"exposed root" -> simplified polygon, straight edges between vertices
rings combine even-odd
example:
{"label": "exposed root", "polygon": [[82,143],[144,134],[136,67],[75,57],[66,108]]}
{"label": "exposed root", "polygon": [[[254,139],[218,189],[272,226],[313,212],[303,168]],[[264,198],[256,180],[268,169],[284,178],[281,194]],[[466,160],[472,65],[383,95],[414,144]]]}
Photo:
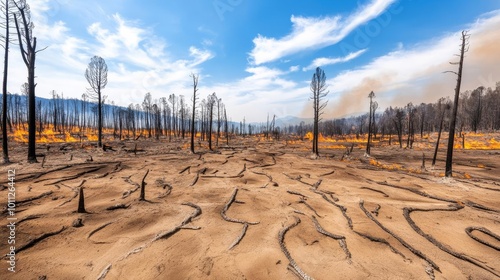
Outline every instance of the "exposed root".
{"label": "exposed root", "polygon": [[244,172],[245,172],[247,168],[246,169],[246,164],[245,162],[243,169],[236,175],[238,176],[242,176]]}
{"label": "exposed root", "polygon": [[473,231],[479,231],[497,240],[498,241],[500,241],[500,236],[483,227],[469,227],[465,229],[466,232],[469,236],[470,237],[478,242],[490,247],[498,251],[500,251],[500,246],[497,246],[488,242],[477,237],[472,234]]}
{"label": "exposed root", "polygon": [[229,222],[244,224],[255,225],[260,223],[258,222],[249,222],[233,218],[227,216],[226,213],[233,202],[235,202],[235,199],[238,192],[238,188],[235,188],[230,198],[221,211],[221,215],[223,219]]}
{"label": "exposed root", "polygon": [[392,252],[401,256],[406,260],[408,260],[405,255],[398,250],[394,247],[386,240],[385,239],[372,236],[371,236],[367,234],[361,233],[357,231],[353,230],[354,232],[360,236],[373,242],[376,242],[384,244],[388,246]]}
{"label": "exposed root", "polygon": [[335,170],[334,170],[330,172],[328,172],[320,175],[318,176],[322,177],[336,173],[335,172]]}
{"label": "exposed root", "polygon": [[190,170],[191,166],[188,166],[184,168],[178,173],[181,174],[189,170]]}
{"label": "exposed root", "polygon": [[338,235],[331,233],[327,231],[323,228],[321,226],[315,217],[316,216],[312,216],[311,218],[314,224],[317,231],[322,234],[326,236],[339,241],[340,246],[344,251],[346,255],[346,257],[349,261],[350,263],[351,255],[351,254],[347,247],[346,240],[345,236]]}
{"label": "exposed root", "polygon": [[299,267],[295,261],[291,256],[284,242],[285,236],[285,235],[288,231],[294,227],[296,227],[301,221],[299,218],[294,216],[295,220],[295,222],[285,227],[281,230],[280,231],[278,235],[278,241],[281,249],[289,261],[292,270],[300,279],[307,280],[314,279],[308,275]]}
{"label": "exposed root", "polygon": [[192,220],[193,219],[200,215],[201,215],[202,211],[200,207],[192,203],[189,202],[181,204],[184,205],[189,206],[195,209],[195,211],[183,220],[179,225],[168,231],[157,234],[152,241],[153,242],[154,242],[160,239],[164,239],[168,238],[179,231],[180,230],[187,224],[191,222]]}
{"label": "exposed root", "polygon": [[50,191],[43,193],[37,196],[29,198],[22,200],[20,200],[16,201],[16,205],[18,206],[25,203],[33,201],[39,199],[43,198],[52,194],[53,192],[54,191]]}
{"label": "exposed root", "polygon": [[[87,239],[90,239],[90,237],[99,231],[103,229],[109,225],[114,223],[115,222],[117,221],[111,221],[113,222],[108,222],[100,226],[93,230],[88,234]],[[96,242],[92,241],[93,243],[100,244],[105,243],[103,242]]]}
{"label": "exposed root", "polygon": [[321,215],[319,215],[315,209],[309,204],[307,202],[303,197],[300,197],[300,199],[299,203],[301,203],[305,205],[307,207],[312,211],[313,211],[316,216],[321,217]]}
{"label": "exposed root", "polygon": [[[89,169],[85,171],[80,172],[74,175],[66,177],[50,183],[44,184],[47,185],[52,185],[76,179],[84,175],[98,171],[106,167],[106,165],[103,165],[95,167]],[[44,180],[48,180],[50,179],[46,179]]]}
{"label": "exposed root", "polygon": [[390,184],[386,182],[375,182],[381,185],[388,186],[394,188],[405,190],[412,192],[416,194],[424,197],[433,199],[446,202],[452,203],[456,203],[456,200],[449,199],[435,196],[418,190],[416,189],[398,186],[396,185]]}
{"label": "exposed root", "polygon": [[40,218],[41,217],[43,216],[41,215],[29,215],[25,217],[16,222],[16,225],[18,225],[26,221],[27,221]]}
{"label": "exposed root", "polygon": [[329,198],[328,197],[324,192],[316,190],[311,188],[312,191],[322,196],[324,200],[325,200],[329,203],[340,209],[342,214],[346,219],[348,223],[349,228],[352,230],[353,228],[352,220],[347,214],[347,208],[343,206],[338,204],[334,201]]}
{"label": "exposed root", "polygon": [[277,185],[278,187],[278,183],[273,181],[273,180],[272,176],[263,172],[251,171],[253,173],[259,175],[265,176],[270,180],[266,183],[267,184],[263,186],[263,188],[267,187],[268,184],[272,183],[272,185],[276,187]]}
{"label": "exposed root", "polygon": [[424,260],[428,263],[436,270],[440,272],[441,272],[439,266],[436,264],[424,254],[420,251],[416,249],[413,247],[400,237],[384,226],[374,217],[372,215],[364,206],[364,201],[360,199],[359,205],[362,211],[364,212],[366,216],[376,223],[379,227],[392,236],[405,247],[418,257]]}
{"label": "exposed root", "polygon": [[248,223],[245,223],[244,225],[241,233],[237,238],[231,245],[228,250],[230,250],[240,243],[240,242],[243,238],[245,235],[248,228]]}
{"label": "exposed root", "polygon": [[105,278],[107,274],[110,270],[112,268],[112,264],[107,265],[104,269],[100,274],[97,279],[97,280],[101,280],[105,279]]}
{"label": "exposed root", "polygon": [[365,189],[373,191],[381,194],[385,197],[389,197],[386,193],[380,190],[375,189],[368,187],[362,187],[359,189]]}
{"label": "exposed root", "polygon": [[464,204],[472,208],[480,210],[493,212],[498,213],[500,213],[500,211],[498,210],[493,209],[486,206],[475,203],[467,200],[467,201],[464,202]]}
{"label": "exposed root", "polygon": [[16,249],[16,254],[18,254],[20,252],[30,248],[34,246],[38,243],[49,237],[56,235],[60,233],[66,229],[67,228],[63,226],[61,229],[53,232],[45,233],[38,237],[33,239],[26,244],[23,245],[17,248]]}
{"label": "exposed root", "polygon": [[200,174],[205,174],[205,173],[207,170],[207,168],[203,168],[203,169],[198,170],[196,173],[195,179],[194,177],[192,184],[191,182],[190,186],[194,186],[197,182],[199,180]]}
{"label": "exposed root", "polygon": [[410,225],[417,233],[425,238],[430,242],[443,251],[457,258],[470,263],[479,267],[489,272],[498,277],[500,277],[500,273],[496,271],[492,268],[462,253],[459,253],[444,245],[435,239],[433,236],[422,231],[410,217],[411,212],[418,211],[422,211],[426,212],[431,211],[457,211],[464,208],[462,205],[456,204],[452,204],[446,209],[425,209],[407,208],[403,208],[403,215]]}
{"label": "exposed root", "polygon": [[308,197],[298,192],[296,192],[291,190],[287,190],[287,194],[288,193],[299,196],[303,198],[307,198]]}

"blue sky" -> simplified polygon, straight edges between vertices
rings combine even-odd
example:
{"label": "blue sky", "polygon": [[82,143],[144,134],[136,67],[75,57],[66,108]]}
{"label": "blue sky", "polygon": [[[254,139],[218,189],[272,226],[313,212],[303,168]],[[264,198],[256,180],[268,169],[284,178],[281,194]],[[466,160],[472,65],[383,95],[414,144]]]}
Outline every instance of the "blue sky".
{"label": "blue sky", "polygon": [[[469,1],[465,0],[426,1],[422,0],[361,0],[357,1],[325,0],[300,1],[222,0],[148,1],[126,0],[90,1],[50,0],[28,0],[32,10],[35,27],[34,36],[38,37],[39,45],[49,47],[37,56],[37,95],[47,97],[53,89],[67,97],[81,97],[88,86],[83,74],[93,54],[105,58],[109,68],[108,85],[104,91],[110,101],[125,106],[131,103],[141,103],[145,93],[150,92],[154,98],[166,97],[172,93],[185,95],[187,99],[191,99],[190,73],[200,73],[200,94],[202,98],[213,92],[223,99],[232,120],[264,121],[267,115],[311,117],[309,84],[314,68],[321,65],[327,76],[330,93],[325,117],[336,117],[367,110],[366,97],[371,90],[375,91],[380,108],[409,103],[434,102],[440,97],[453,94],[455,76],[441,72],[455,69],[447,63],[454,60],[458,49],[461,30],[467,29],[471,31],[470,48],[465,64],[464,89],[472,89],[481,85],[492,87],[499,81],[500,1],[494,0]],[[17,92],[26,76],[22,63],[13,62],[9,91]],[[14,61],[19,50],[12,48]]]}

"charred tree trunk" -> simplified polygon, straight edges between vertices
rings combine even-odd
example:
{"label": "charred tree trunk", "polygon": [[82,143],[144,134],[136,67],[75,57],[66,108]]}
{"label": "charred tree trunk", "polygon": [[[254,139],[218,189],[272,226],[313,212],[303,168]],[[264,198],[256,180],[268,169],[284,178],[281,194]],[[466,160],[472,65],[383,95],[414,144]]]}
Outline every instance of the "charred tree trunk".
{"label": "charred tree trunk", "polygon": [[463,65],[464,59],[464,53],[466,52],[467,42],[469,36],[466,31],[462,31],[462,42],[461,46],[460,55],[459,67],[458,72],[454,73],[457,75],[457,84],[455,90],[455,94],[452,113],[450,123],[448,144],[447,151],[446,165],[445,170],[445,177],[452,177],[452,168],[453,154],[455,131],[456,121],[457,115],[459,98],[462,76]]}

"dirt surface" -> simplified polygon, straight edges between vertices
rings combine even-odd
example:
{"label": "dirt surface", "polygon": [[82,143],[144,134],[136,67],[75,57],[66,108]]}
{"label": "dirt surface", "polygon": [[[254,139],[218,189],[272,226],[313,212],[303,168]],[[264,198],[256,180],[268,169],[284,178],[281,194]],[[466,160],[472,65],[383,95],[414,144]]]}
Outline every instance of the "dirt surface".
{"label": "dirt surface", "polygon": [[[319,159],[311,157],[309,141],[267,141],[256,137],[237,138],[211,152],[197,143],[198,154],[188,153],[187,140],[161,141],[148,140],[107,142],[115,151],[104,151],[88,144],[72,143],[39,144],[37,153],[45,153],[46,159],[37,164],[26,164],[26,144],[12,144],[11,158],[15,163],[1,167],[0,205],[4,206],[0,219],[1,255],[8,254],[7,172],[16,169],[16,273],[9,272],[7,258],[0,263],[0,279],[332,279],[500,279],[500,150],[455,150],[455,179],[443,179],[444,152],[439,153],[436,168],[430,168],[431,145],[415,145],[414,149],[401,149],[396,145],[372,148],[372,158],[365,157],[362,145],[356,144],[351,154],[346,156],[341,144],[321,143]],[[77,213],[79,187],[84,189],[86,213]],[[142,181],[145,174],[145,200],[139,200]],[[426,168],[422,169],[422,152],[427,157]],[[83,226],[73,227],[80,219]]]}

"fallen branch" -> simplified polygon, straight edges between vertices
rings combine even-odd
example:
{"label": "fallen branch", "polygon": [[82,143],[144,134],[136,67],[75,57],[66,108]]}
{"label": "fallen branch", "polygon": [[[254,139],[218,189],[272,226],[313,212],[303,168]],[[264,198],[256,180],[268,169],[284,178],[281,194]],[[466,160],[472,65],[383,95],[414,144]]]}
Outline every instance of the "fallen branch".
{"label": "fallen branch", "polygon": [[346,240],[345,236],[338,235],[331,233],[327,231],[323,228],[321,226],[315,217],[316,216],[311,216],[311,218],[314,224],[317,231],[322,234],[326,236],[339,241],[339,244],[341,248],[342,248],[346,255],[346,257],[350,262],[351,256],[351,254],[347,247]]}
{"label": "fallen branch", "polygon": [[472,234],[473,231],[479,231],[497,240],[498,241],[500,241],[500,236],[483,227],[469,227],[465,229],[466,233],[473,239],[477,241],[498,251],[500,251],[500,246],[495,245],[488,242],[477,237]]}
{"label": "fallen branch", "polygon": [[228,250],[230,250],[240,243],[240,242],[243,238],[245,235],[248,228],[248,223],[245,223],[244,225],[241,233],[237,238],[231,245]]}
{"label": "fallen branch", "polygon": [[202,211],[200,207],[192,203],[188,202],[187,203],[183,203],[182,205],[191,206],[189,207],[195,208],[195,212],[194,212],[187,217],[177,226],[172,229],[162,233],[157,234],[152,241],[153,242],[154,242],[160,239],[165,239],[171,236],[180,230],[187,224],[191,222],[192,220],[193,219],[200,215],[201,215]]}
{"label": "fallen branch", "polygon": [[244,224],[255,225],[260,223],[258,222],[249,222],[233,218],[228,217],[226,214],[226,213],[231,205],[235,200],[236,196],[238,192],[238,188],[235,188],[230,198],[221,211],[221,215],[223,219],[229,222]]}
{"label": "fallen branch", "polygon": [[445,252],[457,258],[470,263],[479,267],[489,272],[498,277],[500,277],[500,273],[496,271],[492,268],[483,264],[475,259],[468,256],[462,253],[459,253],[449,248],[438,241],[431,235],[426,233],[421,230],[411,218],[410,215],[412,212],[419,211],[427,212],[430,211],[457,211],[464,208],[464,207],[458,204],[452,204],[446,209],[428,209],[406,208],[408,207],[403,208],[403,214],[405,218],[413,229],[420,235],[426,239],[440,249]]}
{"label": "fallen branch", "polygon": [[365,215],[373,221],[383,230],[395,238],[401,244],[408,249],[414,254],[427,262],[436,270],[440,272],[441,272],[439,267],[430,259],[424,254],[420,251],[416,249],[413,247],[400,237],[384,226],[374,217],[371,214],[364,206],[364,201],[360,199],[359,205],[361,209],[365,214]]}
{"label": "fallen branch", "polygon": [[368,187],[362,187],[359,189],[365,189],[373,191],[381,194],[385,197],[389,197],[385,192],[375,189]]}
{"label": "fallen branch", "polygon": [[278,235],[278,241],[281,249],[289,261],[291,267],[293,272],[299,277],[304,280],[309,280],[313,279],[313,278],[306,274],[297,264],[290,254],[284,242],[285,236],[286,233],[291,229],[297,226],[301,221],[298,217],[294,216],[295,220],[293,223],[285,227],[281,230],[280,231]]}
{"label": "fallen branch", "polygon": [[42,234],[42,235],[38,237],[33,239],[26,244],[23,245],[15,249],[16,254],[18,254],[20,252],[30,248],[34,246],[38,243],[47,238],[58,234],[65,230],[67,228],[63,226],[60,230],[52,232]]}
{"label": "fallen branch", "polygon": [[54,191],[50,191],[43,193],[37,196],[29,198],[22,200],[20,200],[16,201],[16,205],[18,206],[25,203],[33,201],[39,199],[43,198],[52,194],[53,192]]}

